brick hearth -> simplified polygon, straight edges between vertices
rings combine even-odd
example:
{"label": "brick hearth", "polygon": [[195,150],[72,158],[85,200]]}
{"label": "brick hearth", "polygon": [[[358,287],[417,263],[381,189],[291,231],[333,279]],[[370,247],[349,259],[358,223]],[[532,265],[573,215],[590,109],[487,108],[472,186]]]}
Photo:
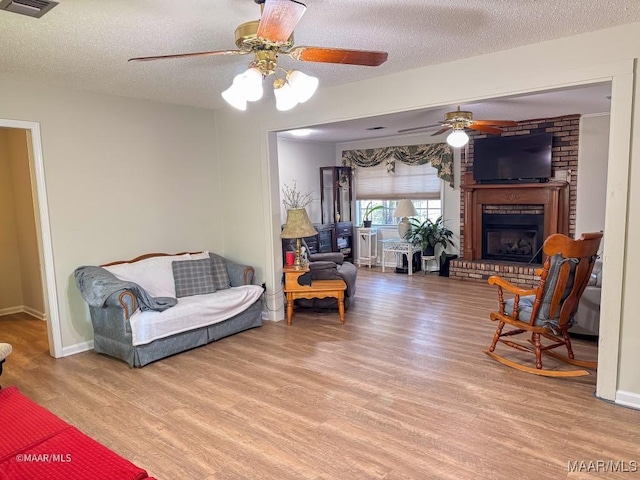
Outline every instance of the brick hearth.
{"label": "brick hearth", "polygon": [[524,287],[532,287],[537,285],[540,278],[535,276],[534,269],[542,267],[539,264],[531,265],[518,264],[510,262],[505,262],[481,260],[471,261],[455,259],[450,261],[450,277],[459,280],[463,280],[479,282],[485,282],[491,275],[498,275],[517,285]]}

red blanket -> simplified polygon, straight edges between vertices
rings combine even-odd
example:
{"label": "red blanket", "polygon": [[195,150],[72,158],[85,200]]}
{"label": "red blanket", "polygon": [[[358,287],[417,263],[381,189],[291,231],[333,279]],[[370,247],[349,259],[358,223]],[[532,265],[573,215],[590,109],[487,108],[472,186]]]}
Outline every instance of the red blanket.
{"label": "red blanket", "polygon": [[24,396],[14,386],[0,390],[0,480],[66,480],[81,479],[104,480],[135,480],[150,479],[145,471],[63,421],[44,408]]}

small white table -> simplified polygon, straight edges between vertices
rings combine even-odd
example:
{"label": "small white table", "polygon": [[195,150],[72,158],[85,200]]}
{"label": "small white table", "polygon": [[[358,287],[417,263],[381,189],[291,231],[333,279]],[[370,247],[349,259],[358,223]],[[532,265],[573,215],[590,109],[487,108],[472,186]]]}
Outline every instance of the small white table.
{"label": "small white table", "polygon": [[374,228],[357,228],[358,242],[358,266],[367,265],[370,267],[376,266],[377,258],[377,230]]}
{"label": "small white table", "polygon": [[413,267],[412,262],[414,253],[422,251],[420,247],[400,238],[393,238],[380,241],[383,245],[382,258],[382,272],[385,273],[385,261],[386,253],[391,252],[393,253],[407,256],[408,270],[408,275],[411,276]]}

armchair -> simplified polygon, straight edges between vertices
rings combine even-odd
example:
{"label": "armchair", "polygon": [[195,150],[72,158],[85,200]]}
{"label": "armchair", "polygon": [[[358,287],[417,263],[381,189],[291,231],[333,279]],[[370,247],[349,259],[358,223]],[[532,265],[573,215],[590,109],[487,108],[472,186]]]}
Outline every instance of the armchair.
{"label": "armchair", "polygon": [[[596,363],[579,360],[574,358],[568,331],[572,327],[581,297],[589,281],[603,233],[585,233],[578,241],[560,234],[551,235],[545,240],[543,248],[546,258],[542,269],[538,286],[532,289],[524,289],[516,286],[501,277],[493,276],[488,279],[489,284],[498,286],[499,311],[490,312],[490,320],[499,322],[490,347],[483,352],[493,359],[510,367],[529,373],[546,376],[563,377],[589,375],[587,370],[550,370],[542,368],[542,353],[578,367],[596,369]],[[535,368],[498,355],[495,351],[498,342],[526,353],[534,353],[536,359]],[[508,339],[520,334],[531,335],[526,344],[513,341]],[[559,347],[567,347],[567,357],[551,350]],[[513,294],[513,298],[504,300],[503,289]],[[553,342],[544,346],[540,338]],[[506,324],[513,328],[508,331],[503,331]]]}
{"label": "armchair", "polygon": [[[309,265],[312,280],[324,280],[343,279],[347,286],[345,292],[345,310],[352,302],[355,294],[356,288],[357,267],[351,263],[344,261],[344,257],[342,253],[337,252],[333,253],[318,253],[308,255]],[[324,298],[322,299],[296,299],[296,305],[303,307],[312,308],[327,309],[338,308],[337,300],[334,298]]]}

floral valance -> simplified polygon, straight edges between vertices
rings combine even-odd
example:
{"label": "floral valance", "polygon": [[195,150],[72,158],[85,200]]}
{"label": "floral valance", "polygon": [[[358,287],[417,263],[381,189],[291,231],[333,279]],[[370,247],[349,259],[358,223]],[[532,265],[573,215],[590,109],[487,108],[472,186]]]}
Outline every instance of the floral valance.
{"label": "floral valance", "polygon": [[419,165],[430,163],[437,171],[438,177],[447,182],[453,189],[454,185],[453,164],[453,155],[451,147],[445,143],[419,145],[383,147],[374,149],[348,150],[342,152],[342,166],[359,167],[372,167],[387,162],[387,171],[391,173],[395,172],[395,164],[396,160],[408,165]]}

